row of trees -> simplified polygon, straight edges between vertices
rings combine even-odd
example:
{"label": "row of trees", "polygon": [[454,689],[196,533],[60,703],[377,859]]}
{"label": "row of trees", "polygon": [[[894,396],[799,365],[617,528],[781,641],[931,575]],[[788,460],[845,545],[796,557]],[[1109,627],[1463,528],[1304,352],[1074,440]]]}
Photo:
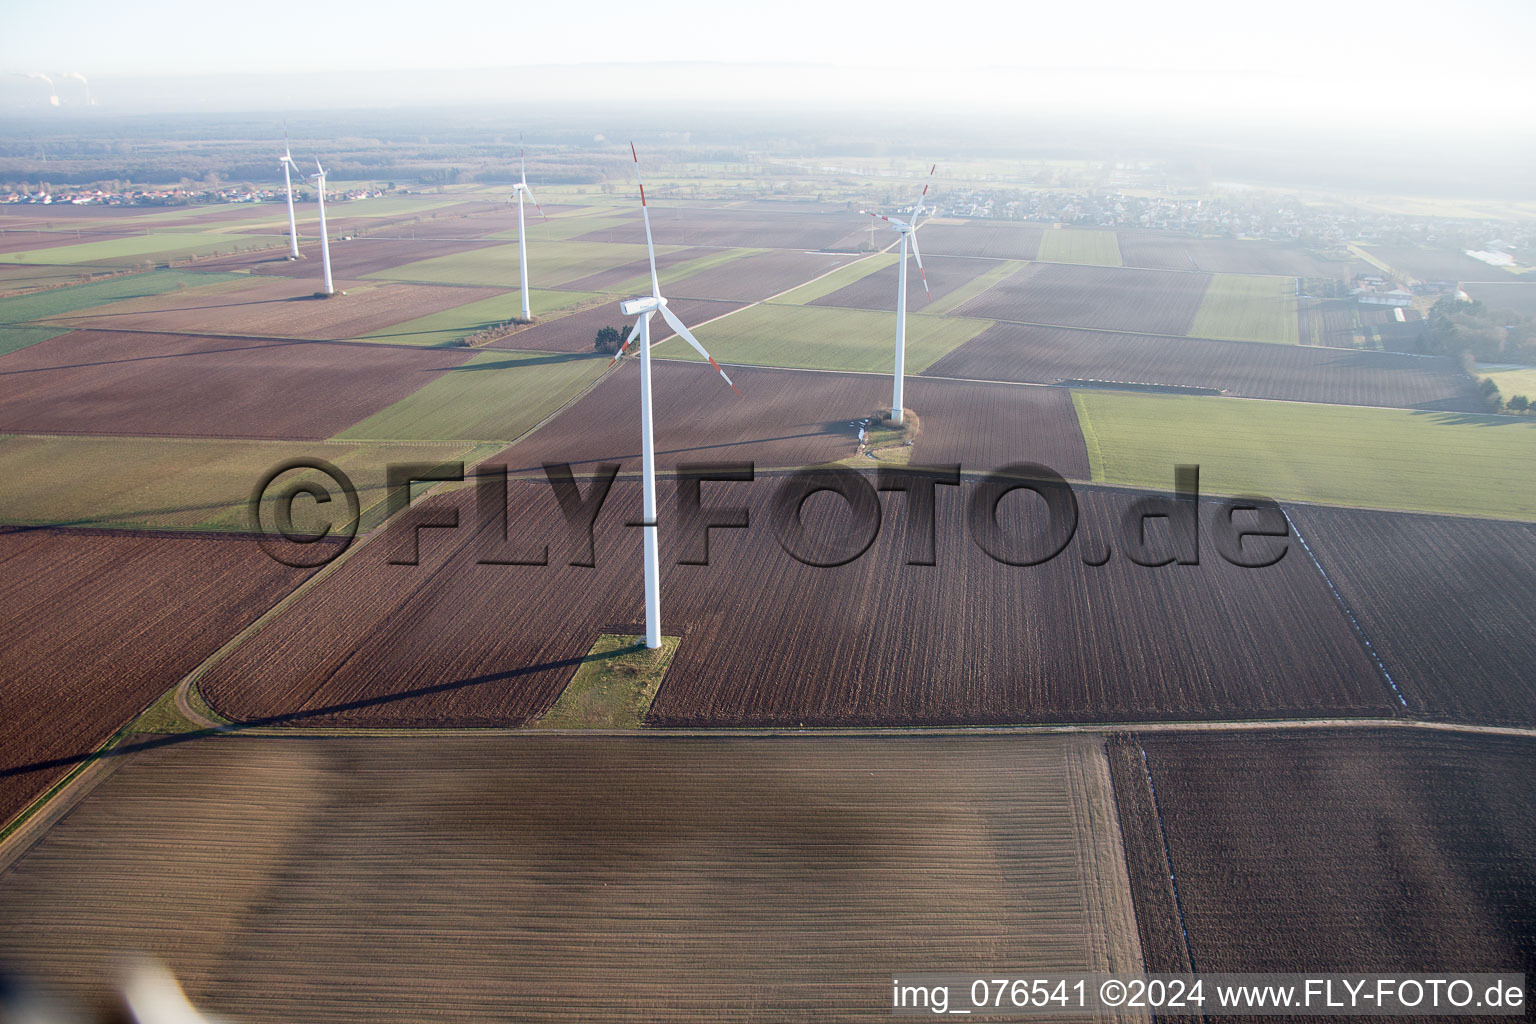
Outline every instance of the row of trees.
{"label": "row of trees", "polygon": [[1505,399],[1497,385],[1492,379],[1482,378],[1479,385],[1479,393],[1486,411],[1493,413],[1505,413],[1519,415],[1536,414],[1536,402],[1522,394],[1517,394]]}
{"label": "row of trees", "polygon": [[1431,353],[1458,356],[1469,354],[1472,359],[1482,362],[1516,362],[1536,364],[1536,319],[1508,310],[1490,310],[1484,302],[1461,300],[1453,296],[1446,296],[1435,303],[1429,313],[1426,346]]}

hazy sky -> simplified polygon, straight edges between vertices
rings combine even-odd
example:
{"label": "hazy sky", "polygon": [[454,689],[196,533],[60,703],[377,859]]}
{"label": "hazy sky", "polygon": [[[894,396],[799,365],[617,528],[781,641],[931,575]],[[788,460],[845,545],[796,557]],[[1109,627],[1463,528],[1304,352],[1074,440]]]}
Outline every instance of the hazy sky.
{"label": "hazy sky", "polygon": [[[66,10],[40,3],[12,4],[0,40],[0,70],[84,73],[89,76],[406,69],[638,61],[808,62],[890,70],[849,80],[851,89],[898,96],[972,96],[990,88],[1001,102],[1059,91],[1061,82],[1019,69],[1072,67],[1073,100],[1148,104],[1285,105],[1386,118],[1528,113],[1536,87],[1536,2],[1525,0],[1350,2],[1346,0],[1196,0],[1042,4],[896,1],[857,4],[794,0],[742,4],[709,0],[586,0],[572,4],[472,0],[450,4],[395,0],[263,7],[185,4],[166,0],[76,0]],[[786,75],[777,86],[792,96],[798,84]],[[1095,84],[1096,69],[1118,70]]]}

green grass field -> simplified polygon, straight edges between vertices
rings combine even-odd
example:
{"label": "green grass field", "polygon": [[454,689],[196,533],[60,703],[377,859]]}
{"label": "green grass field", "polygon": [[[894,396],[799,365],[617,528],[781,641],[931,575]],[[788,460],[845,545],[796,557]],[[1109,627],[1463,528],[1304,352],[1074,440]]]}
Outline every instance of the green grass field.
{"label": "green grass field", "polygon": [[[895,336],[895,313],[834,308],[764,304],[745,309],[693,331],[717,361],[772,366],[879,372],[891,371]],[[907,318],[906,372],[916,374],[987,327],[990,322],[911,314]],[[696,360],[700,358],[684,343],[674,339],[661,344],[660,357]]]}
{"label": "green grass field", "polygon": [[498,440],[512,442],[565,404],[608,370],[609,358],[599,355],[490,350],[479,354],[465,364],[444,374],[428,385],[339,434],[338,439]]}
{"label": "green grass field", "polygon": [[[466,336],[521,315],[522,308],[520,295],[516,290],[453,308],[378,330],[366,336],[367,340],[419,347],[441,347],[457,345]],[[546,317],[553,313],[577,306],[600,297],[594,293],[530,289],[530,306],[534,317]]]}
{"label": "green grass field", "polygon": [[682,638],[663,636],[661,648],[653,651],[643,647],[643,636],[601,634],[551,708],[532,725],[536,728],[584,729],[633,729],[641,727]]}
{"label": "green grass field", "polygon": [[1295,278],[1218,274],[1212,278],[1189,333],[1193,337],[1296,345],[1300,343]]}
{"label": "green grass field", "polygon": [[69,332],[69,327],[0,325],[0,357]]}
{"label": "green grass field", "polygon": [[0,299],[0,324],[14,324],[63,315],[121,300],[162,294],[186,287],[194,287],[232,281],[252,281],[248,275],[161,270],[142,274],[129,275],[90,283]]}
{"label": "green grass field", "polygon": [[1036,255],[1036,261],[1107,266],[1122,266],[1122,260],[1115,231],[1108,230],[1063,229],[1043,231],[1039,249]]}
{"label": "green grass field", "polygon": [[[169,438],[0,436],[0,476],[8,481],[6,499],[0,514],[7,524],[241,531],[248,529],[248,502],[253,488],[270,468],[287,459],[301,456],[325,458],[348,474],[358,489],[364,531],[382,520],[387,465],[393,462],[450,462],[481,450],[464,442],[435,443],[293,442]],[[294,525],[301,530],[314,528],[316,507],[307,497],[294,503]]]}
{"label": "green grass field", "polygon": [[803,305],[830,294],[888,266],[893,266],[899,258],[897,254],[881,252],[856,261],[839,268],[815,280],[800,286],[772,300],[775,304],[794,305]]}
{"label": "green grass field", "polygon": [[1477,369],[1478,375],[1493,380],[1498,387],[1502,396],[1506,400],[1515,395],[1521,395],[1536,401],[1536,367],[1512,369],[1493,369],[1480,365]]}
{"label": "green grass field", "polygon": [[210,255],[215,253],[271,247],[284,243],[283,237],[271,235],[162,231],[143,235],[131,235],[100,241],[18,252],[0,253],[0,263],[65,265],[82,264],[134,264],[141,256],[162,259]]}
{"label": "green grass field", "polygon": [[[421,261],[367,275],[372,278],[427,283],[503,286],[519,281],[519,245],[514,244],[470,251]],[[530,234],[529,257],[529,275],[531,288],[548,288],[647,257],[645,245],[561,241],[534,245]],[[657,253],[674,251],[677,247],[657,246]]]}
{"label": "green grass field", "polygon": [[1175,464],[1199,464],[1202,491],[1213,494],[1251,494],[1332,504],[1536,520],[1536,423],[1503,417],[1218,398],[1077,391],[1073,397],[1087,444],[1094,481],[1171,491]]}

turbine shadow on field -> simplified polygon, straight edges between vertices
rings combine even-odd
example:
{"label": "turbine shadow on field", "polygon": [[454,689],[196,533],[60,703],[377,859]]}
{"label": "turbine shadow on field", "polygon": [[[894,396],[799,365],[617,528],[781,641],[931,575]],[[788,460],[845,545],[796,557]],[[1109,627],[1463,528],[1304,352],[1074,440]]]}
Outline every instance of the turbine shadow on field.
{"label": "turbine shadow on field", "polygon": [[318,297],[313,295],[294,296],[295,297],[237,302],[215,303],[203,305],[176,305],[160,308],[132,311],[126,311],[91,314],[70,313],[53,318],[54,321],[63,322],[104,318],[112,319],[142,315],[153,315],[166,313],[229,308],[313,300]]}
{"label": "turbine shadow on field", "polygon": [[514,669],[419,687],[395,693],[280,714],[209,728],[122,744],[105,751],[90,751],[18,765],[0,768],[0,780],[36,772],[76,766],[94,760],[123,756],[213,736],[238,734],[245,731],[292,724],[326,716],[523,677],[551,670],[568,668],[573,671],[583,663],[617,658],[632,650],[627,647],[597,654],[585,654]]}
{"label": "turbine shadow on field", "polygon": [[[0,376],[18,375],[59,370],[77,369],[143,362],[253,351],[297,345],[355,345],[364,343],[329,339],[302,339],[250,336],[231,340],[248,341],[252,343],[213,348],[202,348],[186,351],[134,356],[71,364],[67,363],[10,370],[0,370]],[[164,333],[152,331],[139,333],[157,334]]]}
{"label": "turbine shadow on field", "polygon": [[[745,448],[756,445],[826,436],[830,434],[844,433],[851,441],[854,437],[844,420],[821,425],[819,429],[797,433],[735,440],[709,444],[670,448],[657,447],[656,456],[707,452],[723,449]],[[640,459],[640,451],[629,451],[623,454],[613,454],[578,460],[560,460],[573,467],[592,465],[607,462],[625,462]],[[522,473],[542,470],[544,461],[532,465],[514,466],[509,462],[507,467],[509,473]]]}
{"label": "turbine shadow on field", "polygon": [[1436,423],[1444,425],[1467,425],[1489,427],[1517,426],[1530,423],[1531,420],[1507,416],[1414,409],[1413,416],[1433,416]]}
{"label": "turbine shadow on field", "polygon": [[[532,366],[567,363],[580,360],[589,360],[608,357],[595,353],[543,353],[530,358],[513,358],[511,353],[507,353],[507,358],[496,362],[430,368],[425,372],[439,372],[450,373],[505,369],[511,369]],[[373,337],[392,337],[396,335],[376,335]]]}

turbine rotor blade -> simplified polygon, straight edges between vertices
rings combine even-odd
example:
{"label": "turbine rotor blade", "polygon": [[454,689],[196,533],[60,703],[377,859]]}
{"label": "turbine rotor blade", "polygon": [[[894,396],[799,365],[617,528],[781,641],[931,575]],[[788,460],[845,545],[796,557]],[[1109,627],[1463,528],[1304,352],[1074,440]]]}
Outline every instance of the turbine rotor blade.
{"label": "turbine rotor blade", "polygon": [[648,208],[641,178],[637,150],[631,141],[632,156],[634,160],[638,185],[642,204],[642,211],[649,257],[651,277],[653,286],[653,295],[657,300],[661,298],[651,231],[648,215]]}
{"label": "turbine rotor blade", "polygon": [[661,306],[660,310],[665,321],[716,369],[729,386],[740,396],[741,393],[728,376],[697,340],[677,316],[666,306]]}
{"label": "turbine rotor blade", "polygon": [[921,279],[927,295],[927,301],[931,302],[932,296],[927,282],[925,273],[917,240],[917,235],[915,229],[908,232],[909,238],[920,274]]}
{"label": "turbine rotor blade", "polygon": [[529,187],[524,184],[523,191],[534,204],[540,215],[547,222],[548,218]]}
{"label": "turbine rotor blade", "polygon": [[623,356],[628,347],[636,338],[640,333],[642,321],[650,317],[652,313],[647,313],[637,319],[630,333],[619,349],[615,354],[609,365],[610,369]]}
{"label": "turbine rotor blade", "polygon": [[918,217],[923,209],[923,203],[929,190],[931,183],[931,179],[936,170],[936,163],[931,166],[928,178],[913,212],[911,226],[915,229]]}

